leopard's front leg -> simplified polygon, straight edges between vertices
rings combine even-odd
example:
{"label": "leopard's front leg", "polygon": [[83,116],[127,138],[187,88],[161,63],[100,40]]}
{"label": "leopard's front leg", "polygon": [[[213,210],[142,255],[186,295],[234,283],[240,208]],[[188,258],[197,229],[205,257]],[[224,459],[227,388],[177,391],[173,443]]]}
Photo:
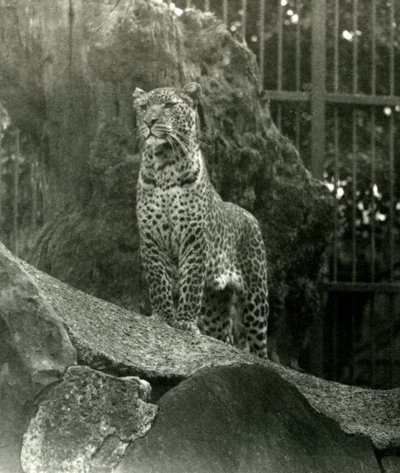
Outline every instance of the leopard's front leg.
{"label": "leopard's front leg", "polygon": [[203,298],[206,269],[206,244],[204,231],[201,226],[195,227],[191,226],[189,231],[184,232],[179,253],[179,266],[178,270],[179,282],[179,298],[177,316],[174,325],[177,328],[199,332],[197,324],[200,315]]}
{"label": "leopard's front leg", "polygon": [[175,316],[172,288],[173,284],[173,267],[171,262],[165,252],[160,249],[156,242],[147,239],[146,243],[141,243],[141,255],[149,291],[150,300],[153,316],[161,316],[169,325],[173,325],[173,321]]}

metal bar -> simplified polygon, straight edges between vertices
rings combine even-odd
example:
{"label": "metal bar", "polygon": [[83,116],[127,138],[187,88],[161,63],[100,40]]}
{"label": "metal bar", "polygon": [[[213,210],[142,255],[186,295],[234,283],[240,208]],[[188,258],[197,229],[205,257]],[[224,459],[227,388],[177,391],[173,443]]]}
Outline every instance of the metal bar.
{"label": "metal bar", "polygon": [[400,105],[400,97],[398,96],[371,95],[359,94],[348,94],[342,93],[338,94],[332,93],[328,93],[325,98],[327,102],[332,103],[338,103],[359,105],[384,106],[393,106]]}
{"label": "metal bar", "polygon": [[210,0],[204,0],[204,11],[208,12],[210,9]]}
{"label": "metal bar", "polygon": [[389,182],[390,180],[389,189],[390,208],[389,211],[389,274],[390,282],[393,282],[394,278],[394,243],[395,211],[394,178],[394,135],[395,131],[394,126],[394,111],[393,109],[389,119]]}
{"label": "metal bar", "polygon": [[334,25],[334,92],[337,93],[339,89],[339,0],[335,0],[335,4]]}
{"label": "metal bar", "polygon": [[280,91],[282,90],[283,68],[283,8],[280,1],[278,0],[278,46],[277,51],[278,55],[277,60],[277,90]]}
{"label": "metal bar", "polygon": [[375,313],[375,291],[371,295],[370,318],[370,328],[371,350],[370,356],[371,362],[371,387],[374,387],[375,383],[376,361],[376,346]]}
{"label": "metal bar", "polygon": [[329,282],[324,285],[328,291],[339,292],[375,293],[400,294],[400,283],[377,283],[355,282]]}
{"label": "metal bar", "polygon": [[390,84],[390,95],[393,96],[395,92],[395,82],[394,67],[395,63],[394,48],[394,39],[395,27],[394,4],[394,0],[390,1],[390,40],[389,38],[390,56],[389,76]]}
{"label": "metal bar", "polygon": [[355,95],[358,91],[358,0],[353,0],[353,10],[352,14],[353,26],[353,92]]}
{"label": "metal bar", "polygon": [[186,8],[191,8],[192,4],[191,6],[191,0],[186,0]]}
{"label": "metal bar", "polygon": [[19,188],[19,168],[20,146],[20,133],[17,128],[15,135],[15,153],[13,183],[13,234],[13,250],[15,255],[18,256],[19,251],[18,244],[18,210]]}
{"label": "metal bar", "polygon": [[312,85],[311,104],[312,124],[311,155],[311,169],[315,177],[322,178],[325,150],[325,100],[326,66],[326,0],[312,0]]}
{"label": "metal bar", "polygon": [[242,0],[242,35],[244,39],[246,39],[246,35],[247,17],[247,0]]}
{"label": "metal bar", "polygon": [[371,196],[371,214],[370,218],[371,230],[371,257],[370,278],[371,282],[375,282],[376,272],[376,227],[375,223],[376,205],[374,192],[374,188],[376,179],[376,125],[375,108],[371,108],[371,184],[370,188]]}
{"label": "metal bar", "polygon": [[356,352],[355,348],[356,340],[356,332],[355,319],[357,311],[356,303],[355,299],[352,299],[351,304],[351,308],[350,333],[351,356],[350,369],[350,381],[352,385],[355,380],[355,369],[356,365],[355,360],[355,356]]}
{"label": "metal bar", "polygon": [[260,5],[260,12],[259,35],[260,39],[259,44],[259,58],[260,78],[262,87],[264,87],[265,61],[265,30],[264,32],[265,24],[265,0],[260,0],[259,7]]}
{"label": "metal bar", "polygon": [[372,24],[372,33],[371,56],[371,92],[374,96],[376,93],[376,78],[377,70],[376,47],[376,2],[372,0],[372,16],[371,20]]}
{"label": "metal bar", "polygon": [[339,121],[338,108],[339,107],[335,106],[334,111],[334,158],[335,162],[334,175],[334,229],[333,252],[333,280],[335,283],[338,279],[338,255],[339,239],[338,235],[339,229],[339,222],[338,207],[337,193],[339,177]]}
{"label": "metal bar", "polygon": [[337,333],[337,321],[338,315],[337,304],[337,300],[334,296],[332,306],[333,313],[332,311],[332,379],[336,381],[338,376],[337,369],[337,350],[338,352],[337,341],[338,338]]}
{"label": "metal bar", "polygon": [[[376,178],[376,111],[374,107],[371,110],[371,215],[371,263],[370,276],[371,282],[375,282],[376,268],[376,228],[375,223],[376,205],[374,193],[374,189]],[[376,93],[376,71],[377,67],[376,50],[376,2],[372,0],[372,33],[371,56],[371,92],[374,96]]]}
{"label": "metal bar", "polygon": [[[296,25],[296,90],[300,92],[301,86],[301,34],[300,21],[298,21]],[[296,0],[296,10],[300,20],[300,15],[301,5],[300,0]]]}
{"label": "metal bar", "polygon": [[389,354],[389,374],[388,378],[390,383],[389,387],[393,387],[394,379],[394,344],[393,321],[393,317],[395,313],[395,303],[394,296],[392,293],[389,297],[389,314],[390,318],[388,322],[389,328],[389,342],[388,346]]}
{"label": "metal bar", "polygon": [[227,24],[228,26],[228,0],[223,0],[223,20],[226,26]]}
{"label": "metal bar", "polygon": [[[296,91],[300,91],[301,87],[301,34],[300,21],[298,21],[296,25]],[[300,145],[301,124],[300,120],[301,114],[299,103],[296,107],[295,124],[295,137],[296,147],[299,151]],[[296,11],[300,20],[301,15],[300,13],[301,9],[301,5],[300,0],[296,0]]]}
{"label": "metal bar", "polygon": [[[389,257],[390,261],[389,266],[390,282],[394,282],[394,244],[395,208],[394,183],[395,179],[394,170],[394,109],[389,118],[390,122],[389,129],[389,154],[390,204],[389,227]],[[395,76],[394,71],[395,67],[394,44],[395,23],[394,6],[394,0],[390,1],[390,66],[389,70],[390,90],[390,95],[394,97],[395,91]],[[394,343],[393,336],[393,322],[395,311],[394,297],[392,293],[389,297],[389,345],[389,358],[390,382],[393,382],[394,365],[393,348]]]}
{"label": "metal bar", "polygon": [[[398,96],[356,94],[338,93],[326,93],[322,95],[327,103],[344,104],[366,106],[400,106],[400,97]],[[311,94],[307,92],[267,90],[265,92],[269,99],[278,101],[303,102],[309,102],[311,99]]]}
{"label": "metal bar", "polygon": [[352,282],[355,282],[357,279],[357,229],[356,225],[357,213],[357,159],[358,151],[357,128],[357,119],[358,115],[356,109],[353,109],[352,114],[352,230],[351,232],[352,248],[351,252],[352,256],[352,267],[351,274]]}
{"label": "metal bar", "polygon": [[288,91],[266,90],[265,91],[266,96],[271,100],[281,101],[283,102],[287,101],[292,102],[309,102],[311,99],[311,94],[307,92]]}

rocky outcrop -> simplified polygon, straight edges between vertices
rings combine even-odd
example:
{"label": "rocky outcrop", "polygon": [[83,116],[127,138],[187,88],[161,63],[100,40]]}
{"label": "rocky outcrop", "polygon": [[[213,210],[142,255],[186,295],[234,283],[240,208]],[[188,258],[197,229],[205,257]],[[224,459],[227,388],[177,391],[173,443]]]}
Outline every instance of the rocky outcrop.
{"label": "rocky outcrop", "polygon": [[[379,471],[373,452],[377,450],[380,464],[393,465],[400,447],[400,390],[376,391],[340,385],[256,359],[250,355],[210,338],[175,330],[160,321],[145,317],[78,291],[12,256],[4,247],[0,245],[0,412],[0,472],[13,473],[21,471],[20,454],[25,472],[49,472],[109,471],[118,464],[119,471],[157,471],[162,461],[176,467],[175,471],[212,471],[205,469],[213,461],[213,471],[226,471],[299,472],[364,471],[355,469],[358,461],[366,472]],[[192,459],[192,470],[181,470],[177,447]],[[177,442],[175,450],[169,447]]]}

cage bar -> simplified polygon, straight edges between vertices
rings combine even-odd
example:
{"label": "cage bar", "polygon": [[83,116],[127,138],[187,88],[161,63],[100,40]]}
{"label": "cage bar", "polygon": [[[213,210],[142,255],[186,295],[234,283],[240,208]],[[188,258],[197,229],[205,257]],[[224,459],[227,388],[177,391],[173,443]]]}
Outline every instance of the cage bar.
{"label": "cage bar", "polygon": [[[337,193],[339,177],[339,116],[338,107],[335,103],[334,110],[334,227],[333,250],[333,280],[335,283],[338,279],[338,247],[339,241],[338,232],[339,222]],[[338,94],[339,86],[339,0],[335,0],[334,27],[334,92]]]}
{"label": "cage bar", "polygon": [[277,62],[277,90],[280,91],[282,90],[282,86],[283,80],[282,82],[283,70],[283,8],[280,1],[278,0],[278,42],[277,55],[278,53]]}
{"label": "cage bar", "polygon": [[372,11],[371,15],[372,29],[371,55],[371,93],[376,96],[376,80],[377,70],[376,47],[376,5],[375,1],[372,1]]}
{"label": "cage bar", "polygon": [[223,20],[226,26],[227,24],[228,26],[228,0],[223,0]]}
{"label": "cage bar", "polygon": [[[300,13],[301,9],[301,5],[300,0],[296,0],[296,11],[298,15],[299,19],[296,25],[296,91],[300,91],[301,87],[301,35],[300,20],[301,16]],[[299,151],[300,147],[300,136],[301,132],[300,111],[300,106],[298,103],[296,107],[295,126],[295,137],[296,147]]]}
{"label": "cage bar", "polygon": [[352,256],[352,262],[351,277],[353,283],[357,280],[357,228],[356,224],[357,216],[357,155],[358,151],[357,128],[357,120],[358,114],[356,109],[354,108],[352,112],[352,219],[351,226],[352,230],[351,232],[352,248],[351,252]]}
{"label": "cage bar", "polygon": [[371,373],[371,387],[375,386],[376,361],[376,348],[375,325],[375,294],[374,291],[371,295],[370,315],[369,320],[370,318],[370,336],[371,342],[370,349],[371,369],[370,367]]}
{"label": "cage bar", "polygon": [[355,320],[357,307],[355,299],[354,298],[351,302],[352,310],[351,310],[350,333],[351,356],[350,365],[350,380],[351,384],[353,384],[355,380],[355,356],[356,352],[355,348],[356,338],[356,331]]}
{"label": "cage bar", "polygon": [[265,58],[265,34],[264,30],[265,26],[265,0],[260,0],[259,4],[260,12],[259,35],[259,58],[260,78],[262,86],[264,88]]}
{"label": "cage bar", "polygon": [[204,0],[204,11],[208,12],[210,9],[210,0]]}
{"label": "cage bar", "polygon": [[311,168],[314,176],[322,178],[325,150],[325,95],[326,73],[326,0],[312,0],[312,83],[311,106],[312,121],[311,134]]}
{"label": "cage bar", "polygon": [[353,26],[353,49],[352,53],[353,57],[353,93],[357,95],[358,89],[358,0],[353,0],[352,22]]}
{"label": "cage bar", "polygon": [[334,227],[333,250],[333,280],[335,283],[338,279],[338,253],[339,243],[338,230],[339,226],[338,203],[337,194],[339,178],[339,119],[338,108],[336,105],[334,108]]}
{"label": "cage bar", "polygon": [[334,26],[334,92],[338,94],[339,88],[339,0],[335,0]]}
{"label": "cage bar", "polygon": [[246,35],[247,31],[246,32],[247,18],[247,0],[242,0],[242,35],[244,39],[246,39]]}
{"label": "cage bar", "polygon": [[376,207],[374,192],[374,188],[376,179],[376,114],[374,106],[371,110],[371,178],[371,184],[370,188],[371,196],[371,214],[370,218],[371,236],[371,257],[370,274],[370,278],[371,282],[375,282],[376,272],[376,227],[375,223]]}
{"label": "cage bar", "polygon": [[395,205],[394,184],[394,135],[395,131],[394,124],[394,110],[392,110],[389,119],[389,198],[390,202],[389,215],[389,272],[390,282],[393,282],[394,278],[394,235],[395,217],[394,210]]}
{"label": "cage bar", "polygon": [[[371,282],[375,282],[376,268],[376,229],[375,222],[376,206],[374,192],[374,187],[376,179],[376,112],[375,107],[372,107],[370,112],[371,126],[371,185],[370,189],[371,195],[371,257],[370,278]],[[372,28],[371,55],[371,92],[374,96],[376,93],[376,72],[377,68],[376,49],[376,4],[374,0],[372,3],[372,12],[371,16]]]}
{"label": "cage bar", "polygon": [[394,380],[394,332],[393,334],[394,323],[395,305],[395,298],[394,294],[389,294],[389,312],[390,316],[389,325],[389,341],[388,345],[389,357],[389,377],[390,387],[395,387],[393,386]]}
{"label": "cage bar", "polygon": [[390,95],[393,96],[395,92],[395,77],[394,73],[395,59],[394,43],[395,23],[394,0],[390,0],[390,37],[389,41],[390,53],[389,78],[390,82]]}

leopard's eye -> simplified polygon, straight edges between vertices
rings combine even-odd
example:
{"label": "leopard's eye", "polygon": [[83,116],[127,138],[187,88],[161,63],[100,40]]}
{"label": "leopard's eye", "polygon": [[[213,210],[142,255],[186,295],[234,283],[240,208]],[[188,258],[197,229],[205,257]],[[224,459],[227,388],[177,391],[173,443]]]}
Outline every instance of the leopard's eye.
{"label": "leopard's eye", "polygon": [[176,105],[177,103],[178,102],[168,101],[170,102],[167,102],[164,104],[164,108],[169,109]]}
{"label": "leopard's eye", "polygon": [[148,104],[147,103],[143,103],[139,105],[139,109],[143,111],[146,111],[148,107]]}

